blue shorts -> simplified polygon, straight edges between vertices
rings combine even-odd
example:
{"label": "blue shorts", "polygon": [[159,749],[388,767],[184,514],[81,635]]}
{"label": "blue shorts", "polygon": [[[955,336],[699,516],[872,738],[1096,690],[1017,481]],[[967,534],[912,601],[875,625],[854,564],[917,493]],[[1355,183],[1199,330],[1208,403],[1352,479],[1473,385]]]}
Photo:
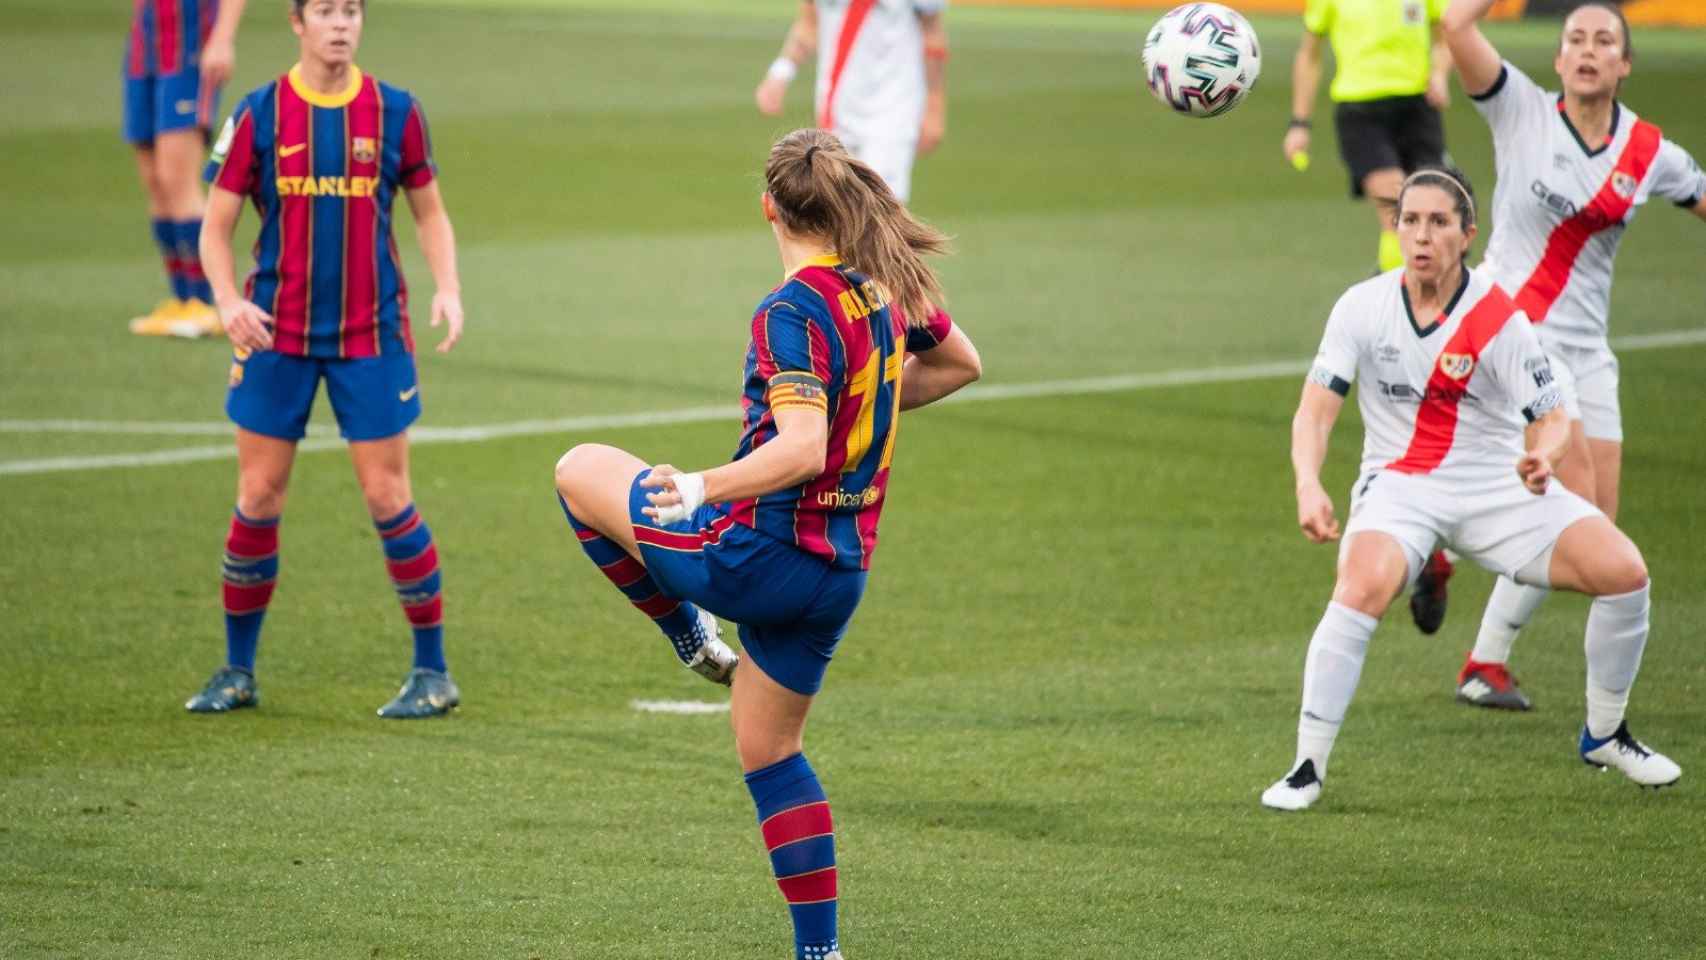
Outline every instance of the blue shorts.
{"label": "blue shorts", "polygon": [[348,359],[287,355],[268,350],[257,352],[238,351],[231,366],[226,411],[233,423],[252,432],[292,441],[303,438],[319,382],[322,377],[342,436],[351,442],[384,439],[405,431],[420,415],[421,407],[414,357],[408,352],[394,352],[372,357]]}
{"label": "blue shorts", "polygon": [[836,569],[826,561],[737,522],[709,506],[701,507],[692,518],[663,527],[641,512],[649,503],[640,482],[650,471],[636,475],[630,489],[630,517],[645,566],[665,594],[695,604],[737,624],[744,654],[771,678],[792,691],[809,696],[818,693],[828,664],[859,603],[866,581],[865,571]]}
{"label": "blue shorts", "polygon": [[174,74],[123,78],[124,94],[123,133],[126,140],[135,145],[151,144],[160,135],[183,129],[199,129],[206,133],[210,132],[217,109],[220,90],[216,87],[204,88],[199,67],[193,66]]}

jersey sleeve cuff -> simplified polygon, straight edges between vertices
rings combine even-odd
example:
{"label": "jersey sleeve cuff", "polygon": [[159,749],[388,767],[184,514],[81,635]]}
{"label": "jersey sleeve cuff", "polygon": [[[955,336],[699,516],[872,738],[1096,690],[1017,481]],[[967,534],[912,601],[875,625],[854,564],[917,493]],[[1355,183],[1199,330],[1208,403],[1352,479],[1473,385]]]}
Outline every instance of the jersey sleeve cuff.
{"label": "jersey sleeve cuff", "polygon": [[1479,94],[1469,94],[1470,100],[1477,102],[1486,102],[1500,93],[1507,84],[1510,68],[1508,63],[1501,63],[1501,70],[1495,82],[1485,91]]}

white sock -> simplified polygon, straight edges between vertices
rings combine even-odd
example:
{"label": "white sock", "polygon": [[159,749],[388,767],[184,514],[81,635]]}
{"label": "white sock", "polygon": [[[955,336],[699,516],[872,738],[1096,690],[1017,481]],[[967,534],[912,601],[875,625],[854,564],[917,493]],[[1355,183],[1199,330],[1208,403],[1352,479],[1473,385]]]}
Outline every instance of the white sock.
{"label": "white sock", "polygon": [[1525,627],[1550,591],[1544,588],[1522,585],[1507,577],[1498,577],[1487,605],[1471,657],[1477,662],[1503,664],[1507,662],[1519,631]]}
{"label": "white sock", "polygon": [[1649,629],[1650,585],[1630,593],[1598,597],[1592,603],[1587,623],[1585,647],[1587,681],[1586,692],[1588,733],[1595,739],[1610,737],[1623,721],[1630,691],[1638,671]]}
{"label": "white sock", "polygon": [[1441,547],[1440,551],[1448,561],[1455,565],[1461,559],[1461,555],[1457,552],[1449,547]]}
{"label": "white sock", "polygon": [[1313,760],[1317,776],[1325,780],[1328,759],[1346,711],[1355,693],[1371,636],[1378,624],[1378,619],[1331,601],[1314,633],[1306,657],[1295,766],[1306,759]]}

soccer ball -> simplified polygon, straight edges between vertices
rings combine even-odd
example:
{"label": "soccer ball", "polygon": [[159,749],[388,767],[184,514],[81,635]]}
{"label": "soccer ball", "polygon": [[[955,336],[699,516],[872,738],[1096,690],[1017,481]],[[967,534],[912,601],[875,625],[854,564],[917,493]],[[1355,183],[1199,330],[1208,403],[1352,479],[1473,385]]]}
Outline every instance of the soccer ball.
{"label": "soccer ball", "polygon": [[1155,98],[1181,115],[1203,118],[1221,115],[1241,103],[1258,80],[1262,57],[1254,29],[1242,15],[1224,5],[1210,2],[1193,2],[1178,6],[1160,18],[1148,34],[1142,52],[1147,84]]}

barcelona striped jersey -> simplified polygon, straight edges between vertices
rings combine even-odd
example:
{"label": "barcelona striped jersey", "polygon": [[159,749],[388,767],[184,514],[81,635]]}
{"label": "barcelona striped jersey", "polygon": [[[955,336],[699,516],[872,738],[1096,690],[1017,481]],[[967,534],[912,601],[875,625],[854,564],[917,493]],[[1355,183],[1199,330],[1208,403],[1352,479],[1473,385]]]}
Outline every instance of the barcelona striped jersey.
{"label": "barcelona striped jersey", "polygon": [[218,140],[205,176],[214,186],[250,198],[261,218],[254,267],[245,284],[245,296],[274,317],[274,350],[284,354],[320,357],[364,357],[413,349],[405,284],[393,232],[392,209],[398,189],[426,187],[436,177],[427,125],[419,103],[406,91],[383,83],[353,67],[348,87],[338,94],[318,94],[301,81],[298,68],[244,97]]}
{"label": "barcelona striped jersey", "polygon": [[127,77],[169,76],[198,66],[198,56],[212,29],[218,10],[218,0],[134,0],[132,25],[128,40],[125,62],[125,73]]}
{"label": "barcelona striped jersey", "polygon": [[830,255],[807,262],[761,302],[752,321],[752,340],[747,353],[742,404],[744,428],[734,459],[740,460],[776,436],[775,411],[799,406],[825,412],[830,424],[824,472],[801,485],[750,499],[717,505],[717,509],[734,520],[826,560],[839,569],[869,569],[895,443],[905,356],[938,347],[952,331],[952,319],[939,309],[923,327],[910,327],[898,305],[889,303],[879,286]]}

